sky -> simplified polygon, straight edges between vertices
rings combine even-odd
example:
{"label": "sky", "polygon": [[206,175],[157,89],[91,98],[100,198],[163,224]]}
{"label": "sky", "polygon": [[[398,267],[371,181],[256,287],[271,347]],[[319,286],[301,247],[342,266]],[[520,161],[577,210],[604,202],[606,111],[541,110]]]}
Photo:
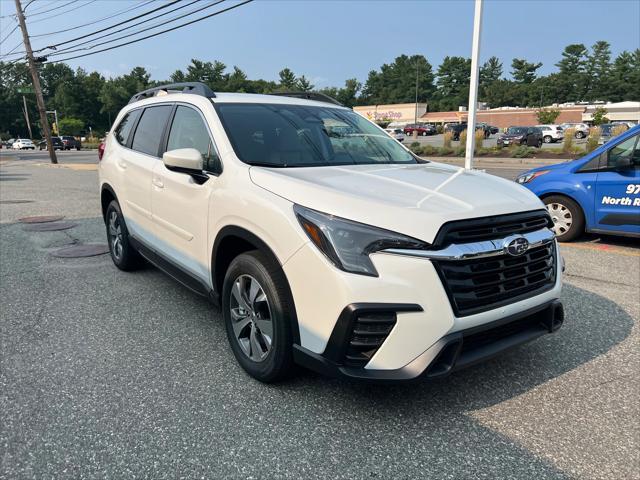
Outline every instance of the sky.
{"label": "sky", "polygon": [[[145,66],[155,80],[167,79],[174,70],[186,68],[192,58],[208,61],[221,60],[230,69],[236,64],[252,79],[276,80],[281,69],[287,66],[298,75],[304,74],[316,87],[343,86],[345,79],[354,78],[364,82],[369,71],[391,62],[399,55],[423,54],[435,69],[446,55],[470,57],[474,4],[471,0],[256,0],[251,3],[193,25],[126,47],[66,62],[71,66],[112,76],[128,73],[134,66]],[[640,48],[640,0],[485,0],[480,54],[482,62],[494,54],[503,61],[505,74],[509,73],[511,60],[515,57],[543,63],[540,74],[553,72],[565,46],[571,43],[583,43],[588,46],[601,39],[610,42],[614,56],[622,51]],[[36,0],[26,10],[29,33],[35,35],[79,26],[84,23],[130,8],[143,0],[76,0],[73,5],[63,6],[71,0]],[[156,0],[151,4],[105,22],[59,34],[32,38],[34,49],[60,42],[103,28],[160,5],[167,0]],[[21,41],[19,29],[0,45],[0,54],[7,52]],[[4,38],[16,24],[12,17],[0,18],[0,39]],[[0,16],[10,15],[15,12],[14,0],[0,0]],[[165,18],[189,11],[213,0],[199,2]],[[193,18],[237,2],[228,0],[219,6],[204,11]],[[59,8],[49,13],[34,14],[51,8]],[[167,24],[166,28],[188,20]],[[156,22],[151,22],[136,28],[143,28]]]}

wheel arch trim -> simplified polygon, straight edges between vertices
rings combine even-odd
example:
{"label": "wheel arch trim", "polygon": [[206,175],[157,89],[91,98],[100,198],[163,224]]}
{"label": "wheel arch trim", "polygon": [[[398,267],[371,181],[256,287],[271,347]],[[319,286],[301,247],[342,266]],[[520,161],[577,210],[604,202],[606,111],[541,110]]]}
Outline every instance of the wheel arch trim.
{"label": "wheel arch trim", "polygon": [[255,248],[271,258],[281,269],[282,274],[285,281],[285,291],[287,304],[290,306],[290,318],[294,343],[300,345],[300,332],[295,303],[286,273],[284,271],[282,263],[273,250],[267,243],[258,236],[245,228],[234,225],[227,225],[219,230],[214,241],[211,254],[211,278],[214,291],[220,299],[220,305],[222,309],[221,286],[218,281],[218,277],[222,272],[217,271],[216,260],[220,251],[220,246],[225,239],[232,237],[237,237],[254,246]]}

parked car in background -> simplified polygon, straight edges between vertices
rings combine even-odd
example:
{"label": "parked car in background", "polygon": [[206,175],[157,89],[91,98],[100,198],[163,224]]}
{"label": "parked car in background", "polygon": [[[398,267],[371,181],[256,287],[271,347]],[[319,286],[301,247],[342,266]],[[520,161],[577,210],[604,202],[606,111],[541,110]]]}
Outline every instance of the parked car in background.
{"label": "parked car in background", "polygon": [[64,145],[64,149],[67,150],[75,149],[79,151],[80,149],[81,151],[81,141],[72,136],[63,136],[61,137],[60,137]]}
{"label": "parked car in background", "polygon": [[507,128],[506,132],[497,137],[497,146],[500,148],[513,144],[531,146],[540,148],[543,143],[543,137],[542,130],[537,127],[513,126]]}
{"label": "parked car in background", "polygon": [[31,140],[29,139],[18,139],[13,143],[12,148],[18,150],[27,150],[25,149],[35,150],[35,146]]}
{"label": "parked car in background", "polygon": [[[59,137],[52,137],[52,141],[54,150],[64,150],[64,145],[62,141]],[[38,143],[39,150],[43,150],[47,149],[47,143],[45,138]]]}
{"label": "parked car in background", "polygon": [[15,138],[11,138],[3,142],[4,146],[7,148],[13,148],[13,142],[14,144],[16,140]]}
{"label": "parked car in background", "polygon": [[575,130],[574,136],[579,139],[584,138],[589,135],[589,126],[584,123],[564,123],[559,126],[564,130],[571,129]]}
{"label": "parked car in background", "polygon": [[488,138],[491,134],[495,134],[499,132],[499,128],[488,124],[484,122],[478,122],[476,128],[482,128],[485,132],[485,138]]}
{"label": "parked car in background", "polygon": [[405,139],[405,135],[403,130],[399,128],[389,128],[385,129],[385,133],[386,132],[393,138],[394,138],[400,142],[403,142]]}
{"label": "parked car in background", "polygon": [[415,130],[419,136],[423,136],[432,135],[436,134],[436,127],[430,124],[425,124],[419,123],[417,124],[409,124],[405,126],[403,131],[406,135],[411,136]]}
{"label": "parked car in background", "polygon": [[444,130],[446,132],[451,132],[453,140],[457,140],[456,141],[460,139],[460,135],[463,131],[467,129],[467,124],[465,123],[459,123],[457,124],[454,123],[446,125],[446,126]]}
{"label": "parked car in background", "polygon": [[591,232],[640,237],[640,126],[636,126],[620,135],[579,159],[566,163],[540,167],[524,173],[517,178],[517,182],[523,185],[540,197],[545,204],[554,222],[554,229],[559,241],[570,241],[576,239],[584,232]]}
{"label": "parked car in background", "polygon": [[543,141],[545,143],[553,143],[561,141],[564,139],[564,132],[561,126],[557,125],[537,125],[536,127],[542,129]]}

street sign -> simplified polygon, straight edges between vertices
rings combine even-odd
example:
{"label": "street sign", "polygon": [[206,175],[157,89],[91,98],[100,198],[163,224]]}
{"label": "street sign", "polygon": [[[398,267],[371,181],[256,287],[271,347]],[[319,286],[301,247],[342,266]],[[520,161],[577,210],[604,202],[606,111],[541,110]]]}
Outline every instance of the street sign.
{"label": "street sign", "polygon": [[30,94],[34,93],[34,91],[33,87],[18,87],[17,90],[18,93],[25,94]]}

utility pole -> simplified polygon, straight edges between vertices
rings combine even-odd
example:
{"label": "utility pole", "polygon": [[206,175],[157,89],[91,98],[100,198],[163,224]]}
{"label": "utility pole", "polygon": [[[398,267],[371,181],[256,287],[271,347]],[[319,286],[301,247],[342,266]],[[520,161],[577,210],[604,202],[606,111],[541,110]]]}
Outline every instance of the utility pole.
{"label": "utility pole", "polygon": [[20,0],[15,0],[16,13],[23,36],[23,40],[27,56],[28,66],[31,74],[36,97],[42,130],[44,134],[49,152],[51,163],[56,164],[58,163],[52,141],[51,134],[47,117],[45,105],[38,72],[32,49]]}
{"label": "utility pole", "polygon": [[475,7],[472,46],[471,69],[470,81],[469,106],[465,160],[465,169],[472,169],[475,144],[476,112],[477,108],[477,98],[479,74],[479,53],[481,34],[481,27],[483,0],[475,0]]}
{"label": "utility pole", "polygon": [[416,72],[415,93],[415,108],[414,119],[414,123],[417,124],[418,110],[418,87],[419,71],[419,67],[418,58],[416,58]]}
{"label": "utility pole", "polygon": [[23,94],[23,101],[24,113],[25,119],[29,133],[29,136],[31,140],[33,140],[33,136],[30,123],[26,101],[26,98]]}

